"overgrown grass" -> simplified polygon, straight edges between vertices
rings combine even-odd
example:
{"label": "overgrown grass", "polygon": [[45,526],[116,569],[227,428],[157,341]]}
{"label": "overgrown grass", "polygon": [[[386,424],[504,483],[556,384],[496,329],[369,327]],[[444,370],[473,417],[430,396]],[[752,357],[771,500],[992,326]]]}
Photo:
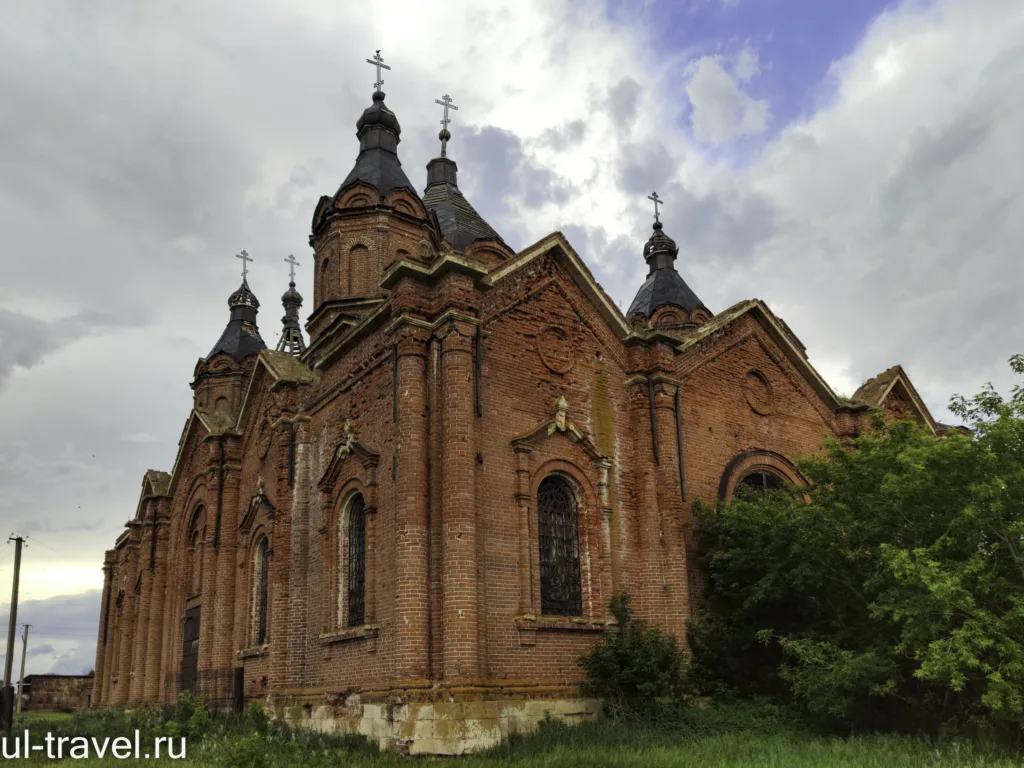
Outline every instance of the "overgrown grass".
{"label": "overgrown grass", "polygon": [[[925,739],[888,735],[843,738],[812,732],[784,710],[767,704],[742,703],[687,710],[673,723],[656,727],[620,720],[567,726],[554,721],[545,721],[535,733],[515,738],[484,753],[466,758],[431,760],[429,764],[438,768],[480,768],[506,765],[533,768],[564,766],[605,766],[665,768],[680,766],[815,766],[873,766],[898,768],[902,766],[1021,766],[1021,761],[1003,752],[962,741],[935,742]],[[347,766],[377,768],[414,765],[405,757],[379,752],[362,738],[330,736],[288,729],[267,721],[261,710],[253,709],[244,718],[196,715],[197,707],[171,712],[144,710],[128,713],[109,710],[92,711],[62,718],[27,716],[20,728],[28,727],[36,744],[47,730],[56,735],[127,736],[137,728],[147,737],[190,729],[187,760],[74,760],[69,764],[89,766],[112,765],[157,768],[186,765],[226,768],[291,768],[295,766]],[[17,762],[29,765],[52,764],[41,755]]]}

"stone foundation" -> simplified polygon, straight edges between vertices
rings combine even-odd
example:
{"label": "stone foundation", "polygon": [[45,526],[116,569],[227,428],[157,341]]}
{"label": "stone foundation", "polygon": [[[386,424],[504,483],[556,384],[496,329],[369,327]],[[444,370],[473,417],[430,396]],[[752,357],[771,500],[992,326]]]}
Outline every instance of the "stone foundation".
{"label": "stone foundation", "polygon": [[363,703],[357,694],[335,702],[317,705],[296,703],[271,707],[275,715],[294,727],[310,728],[325,733],[339,734],[358,733],[377,743],[381,749],[413,755],[454,755],[467,754],[494,746],[513,735],[531,733],[546,716],[571,724],[597,719],[602,713],[601,700],[579,698],[530,700],[518,699],[393,703]]}

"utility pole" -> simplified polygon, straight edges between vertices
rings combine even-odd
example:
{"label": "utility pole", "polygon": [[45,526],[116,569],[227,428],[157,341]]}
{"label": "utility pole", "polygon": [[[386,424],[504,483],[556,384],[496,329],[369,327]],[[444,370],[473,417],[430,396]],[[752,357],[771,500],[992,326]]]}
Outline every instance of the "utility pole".
{"label": "utility pole", "polygon": [[9,735],[13,726],[13,718],[14,690],[12,685],[13,661],[14,649],[17,621],[18,594],[22,548],[24,541],[24,537],[11,535],[7,541],[15,541],[15,554],[13,576],[12,597],[10,607],[9,626],[6,650],[4,684],[0,697],[0,723]]}
{"label": "utility pole", "polygon": [[32,625],[28,624],[24,624],[23,645],[23,649],[17,695],[15,707],[15,715],[20,714],[22,706],[24,677],[25,673],[25,667],[27,652],[27,645],[29,629]]}

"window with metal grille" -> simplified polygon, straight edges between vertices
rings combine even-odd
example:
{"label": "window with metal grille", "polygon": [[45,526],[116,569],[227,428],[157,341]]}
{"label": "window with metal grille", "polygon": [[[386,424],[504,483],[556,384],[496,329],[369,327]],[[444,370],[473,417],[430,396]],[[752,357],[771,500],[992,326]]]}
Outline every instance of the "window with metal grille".
{"label": "window with metal grille", "polygon": [[347,538],[348,542],[347,563],[347,625],[351,627],[363,625],[365,618],[365,558],[366,530],[365,503],[362,495],[357,494],[349,504]]}
{"label": "window with metal grille", "polygon": [[267,639],[268,620],[269,566],[269,542],[265,535],[260,540],[256,548],[254,563],[254,639],[256,646],[265,643]]}
{"label": "window with metal grille", "polygon": [[579,616],[582,612],[582,604],[578,525],[578,506],[576,494],[566,479],[556,475],[545,477],[539,486],[537,495],[540,568],[541,612],[546,615]]}
{"label": "window with metal grille", "polygon": [[743,478],[741,482],[745,486],[755,491],[763,493],[775,490],[780,490],[782,487],[782,482],[778,476],[772,473],[765,471],[754,471]]}

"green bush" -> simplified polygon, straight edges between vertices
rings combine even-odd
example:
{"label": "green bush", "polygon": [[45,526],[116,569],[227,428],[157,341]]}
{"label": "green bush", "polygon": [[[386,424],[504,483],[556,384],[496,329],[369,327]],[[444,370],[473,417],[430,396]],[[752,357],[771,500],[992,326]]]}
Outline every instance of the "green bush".
{"label": "green bush", "polygon": [[688,692],[687,681],[688,659],[675,638],[633,616],[628,595],[622,592],[612,599],[610,609],[618,624],[617,632],[601,640],[579,663],[586,673],[586,679],[582,687],[583,694],[603,699],[608,716],[637,716],[645,718],[671,716],[684,706]]}

